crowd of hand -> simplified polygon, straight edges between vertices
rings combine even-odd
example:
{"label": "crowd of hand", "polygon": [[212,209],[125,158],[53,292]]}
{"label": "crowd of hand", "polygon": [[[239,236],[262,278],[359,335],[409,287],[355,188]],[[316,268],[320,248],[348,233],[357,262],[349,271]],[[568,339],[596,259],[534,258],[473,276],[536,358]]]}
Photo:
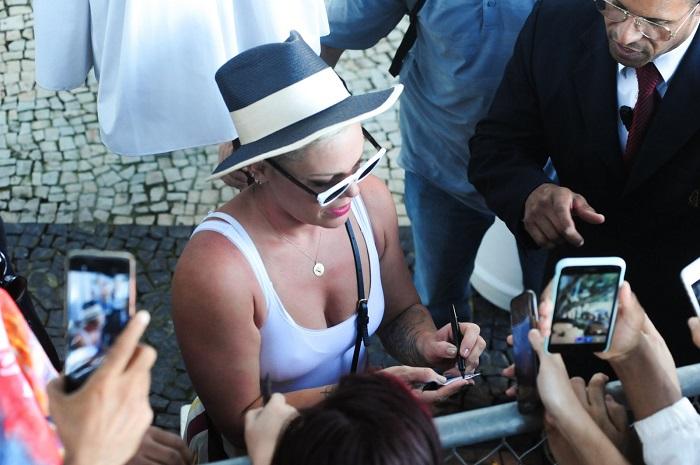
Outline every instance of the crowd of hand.
{"label": "crowd of hand", "polygon": [[[544,407],[544,420],[550,451],[560,465],[648,463],[686,463],[683,458],[698,457],[698,450],[692,441],[674,451],[665,451],[670,461],[657,462],[655,455],[662,446],[642,441],[643,457],[639,442],[629,423],[626,409],[604,390],[609,377],[601,373],[595,374],[588,383],[579,377],[569,378],[561,355],[548,353],[544,346],[544,339],[550,333],[553,304],[549,297],[552,293],[549,287],[544,292],[539,308],[539,327],[530,331],[529,340],[540,361],[537,383],[538,391]],[[610,350],[595,354],[610,364],[621,381],[627,404],[637,423],[675,405],[682,399],[680,384],[673,359],[664,341],[639,303],[626,281],[619,291],[618,315]],[[690,422],[682,428],[677,437],[697,440],[700,433],[700,421],[691,418]],[[700,319],[693,317],[688,322],[695,344],[700,348]],[[505,374],[512,375],[514,367],[509,367]]]}
{"label": "crowd of hand", "polygon": [[[551,292],[549,286],[544,292],[539,308],[539,327],[530,331],[529,340],[540,361],[537,384],[544,409],[544,421],[549,451],[559,465],[607,464],[680,463],[672,460],[698,456],[697,446],[690,442],[683,448],[666,454],[672,458],[667,462],[657,462],[655,444],[641,444],[629,422],[627,408],[605,391],[609,377],[599,372],[587,382],[578,376],[570,379],[561,355],[547,352],[545,348],[545,338],[550,332],[553,304],[550,298]],[[619,307],[617,321],[610,349],[596,355],[611,364],[622,383],[628,407],[632,412],[635,421],[643,420],[675,405],[683,398],[673,359],[665,343],[639,303],[626,281],[619,291]],[[275,395],[266,407],[249,411],[246,417],[246,440],[253,462],[257,465],[269,464],[274,453],[275,441],[283,432],[284,428],[299,412],[285,403],[283,395]],[[700,349],[700,318],[694,316],[688,322],[694,342]],[[700,422],[696,418],[694,423],[689,423],[679,437],[691,438],[700,433]],[[425,380],[435,378],[432,370],[424,368]],[[512,366],[503,371],[506,376],[512,377],[515,370]],[[434,400],[423,395],[424,402]],[[401,376],[400,370],[390,373]],[[513,396],[516,390],[512,389],[508,392]]]}

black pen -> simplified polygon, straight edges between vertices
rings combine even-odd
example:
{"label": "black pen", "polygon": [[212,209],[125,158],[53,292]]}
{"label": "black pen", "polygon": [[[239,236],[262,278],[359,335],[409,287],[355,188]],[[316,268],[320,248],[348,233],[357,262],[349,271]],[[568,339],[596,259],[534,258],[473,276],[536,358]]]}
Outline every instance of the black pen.
{"label": "black pen", "polygon": [[462,339],[462,334],[459,328],[459,324],[457,318],[456,309],[453,303],[452,307],[451,318],[451,324],[453,336],[454,341],[457,348],[457,360],[458,368],[463,379],[465,376],[465,365],[464,360],[461,355],[460,351]]}
{"label": "black pen", "polygon": [[261,385],[262,405],[265,406],[269,401],[272,394],[271,389],[271,382],[270,378],[269,373],[261,380]]}

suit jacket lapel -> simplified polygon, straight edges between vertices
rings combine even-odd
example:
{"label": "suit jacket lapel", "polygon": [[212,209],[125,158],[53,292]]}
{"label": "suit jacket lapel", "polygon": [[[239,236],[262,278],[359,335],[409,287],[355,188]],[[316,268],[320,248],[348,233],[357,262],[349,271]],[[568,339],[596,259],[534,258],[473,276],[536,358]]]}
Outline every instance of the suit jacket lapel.
{"label": "suit jacket lapel", "polygon": [[581,36],[580,51],[581,60],[574,71],[574,82],[587,131],[592,139],[592,146],[595,152],[610,169],[619,175],[623,175],[624,169],[617,128],[617,120],[618,116],[617,105],[616,77],[617,65],[610,55],[603,21],[601,17],[592,27]]}
{"label": "suit jacket lapel", "polygon": [[673,157],[686,143],[691,136],[700,129],[700,119],[697,115],[696,106],[700,100],[700,34],[697,33],[669,83],[669,86],[658,108],[639,151],[636,155],[623,195],[632,191],[654,174],[657,169]]}

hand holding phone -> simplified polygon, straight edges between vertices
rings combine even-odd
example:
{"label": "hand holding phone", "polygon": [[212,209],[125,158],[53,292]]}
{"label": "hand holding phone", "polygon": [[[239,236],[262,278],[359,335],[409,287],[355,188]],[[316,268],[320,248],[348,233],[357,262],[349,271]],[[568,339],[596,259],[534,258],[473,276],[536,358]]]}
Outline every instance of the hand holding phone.
{"label": "hand holding phone", "polygon": [[65,362],[66,388],[68,392],[77,389],[101,363],[107,350],[111,345],[135,312],[135,261],[132,255],[126,252],[105,252],[93,250],[71,251],[67,259],[67,287],[66,292],[67,352]]}
{"label": "hand holding phone", "polygon": [[526,290],[511,301],[511,329],[517,386],[517,401],[519,411],[524,414],[533,412],[539,408],[540,404],[536,383],[538,367],[537,358],[528,339],[529,330],[537,327],[537,306],[535,293],[530,290]]}
{"label": "hand holding phone", "polygon": [[609,349],[614,329],[617,312],[618,291],[624,280],[625,261],[618,257],[594,257],[590,258],[568,258],[560,260],[557,264],[555,271],[553,294],[554,307],[550,334],[547,338],[547,351],[554,353],[593,352],[604,352]]}

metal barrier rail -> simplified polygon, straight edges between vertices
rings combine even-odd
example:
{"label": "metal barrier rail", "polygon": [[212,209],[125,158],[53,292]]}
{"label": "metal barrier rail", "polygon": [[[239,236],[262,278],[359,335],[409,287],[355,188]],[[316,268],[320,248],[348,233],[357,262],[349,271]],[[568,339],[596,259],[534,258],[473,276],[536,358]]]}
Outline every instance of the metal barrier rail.
{"label": "metal barrier rail", "polygon": [[[535,415],[523,415],[519,413],[515,401],[506,404],[502,404],[448,415],[436,418],[435,422],[444,449],[448,449],[500,439],[520,434],[539,431],[542,426],[541,416]],[[696,364],[678,368],[678,374],[682,389],[683,395],[689,397],[700,396],[700,364]],[[619,402],[624,403],[624,395],[621,384],[617,381],[608,383],[606,390]],[[224,461],[216,462],[217,465],[250,465],[251,463],[247,457],[243,457]]]}

